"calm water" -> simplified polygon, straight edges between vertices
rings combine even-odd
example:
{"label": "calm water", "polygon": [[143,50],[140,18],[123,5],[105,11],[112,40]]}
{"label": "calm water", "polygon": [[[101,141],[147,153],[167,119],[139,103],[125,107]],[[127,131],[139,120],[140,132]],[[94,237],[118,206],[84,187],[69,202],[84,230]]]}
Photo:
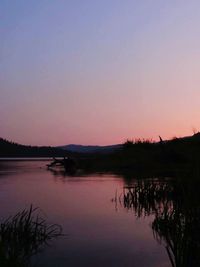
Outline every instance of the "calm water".
{"label": "calm water", "polygon": [[52,241],[51,245],[44,247],[44,250],[37,254],[32,260],[33,266],[53,266],[60,267],[73,266],[103,267],[117,266],[124,267],[129,266],[152,267],[171,267],[170,261],[164,245],[159,243],[153,235],[152,224],[156,215],[150,212],[145,216],[138,216],[138,211],[131,206],[131,202],[125,205],[123,199],[123,188],[127,183],[124,178],[111,175],[97,175],[69,177],[59,172],[52,172],[47,170],[45,161],[21,161],[17,162],[0,162],[0,217],[2,221],[9,216],[25,208],[29,207],[31,203],[35,206],[39,207],[45,215],[48,222],[62,225],[65,236]]}

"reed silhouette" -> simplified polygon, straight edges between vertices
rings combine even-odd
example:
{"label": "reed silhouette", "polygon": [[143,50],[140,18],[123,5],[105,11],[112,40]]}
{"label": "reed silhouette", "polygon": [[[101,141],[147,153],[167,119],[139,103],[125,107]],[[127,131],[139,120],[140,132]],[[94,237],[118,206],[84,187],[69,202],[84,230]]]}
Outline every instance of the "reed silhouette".
{"label": "reed silhouette", "polygon": [[41,217],[38,212],[38,208],[33,208],[31,204],[29,209],[19,212],[15,215],[10,217],[0,224],[0,266],[7,267],[23,267],[30,266],[30,261],[31,257],[41,251],[44,245],[48,244],[53,239],[58,237],[62,235],[62,229],[60,225],[54,224],[47,224],[46,220]]}
{"label": "reed silhouette", "polygon": [[185,179],[168,179],[159,181],[158,179],[137,181],[131,186],[124,187],[123,197],[123,201],[122,201],[124,208],[133,210],[136,216],[138,217],[154,215],[154,219],[151,225],[155,239],[160,243],[164,245],[170,260],[172,267],[195,267],[200,266],[200,188],[200,181],[199,177],[194,178],[188,177]]}

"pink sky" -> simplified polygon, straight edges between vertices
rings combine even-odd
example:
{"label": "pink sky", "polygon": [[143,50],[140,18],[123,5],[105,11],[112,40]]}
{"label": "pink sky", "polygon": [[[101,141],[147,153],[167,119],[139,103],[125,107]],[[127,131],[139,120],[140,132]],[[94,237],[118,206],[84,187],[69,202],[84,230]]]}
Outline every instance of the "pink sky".
{"label": "pink sky", "polygon": [[11,7],[6,1],[2,3],[2,29],[0,33],[2,42],[0,48],[1,65],[0,70],[1,92],[0,105],[0,136],[19,143],[37,145],[60,145],[72,143],[81,144],[97,144],[102,145],[120,143],[124,142],[127,138],[148,138],[156,140],[160,134],[163,139],[193,134],[193,129],[200,130],[200,34],[199,30],[200,22],[200,1],[145,1],[110,1],[102,0],[97,3],[87,0],[83,1],[56,1],[52,3],[37,1],[32,1],[28,3],[21,1]]}

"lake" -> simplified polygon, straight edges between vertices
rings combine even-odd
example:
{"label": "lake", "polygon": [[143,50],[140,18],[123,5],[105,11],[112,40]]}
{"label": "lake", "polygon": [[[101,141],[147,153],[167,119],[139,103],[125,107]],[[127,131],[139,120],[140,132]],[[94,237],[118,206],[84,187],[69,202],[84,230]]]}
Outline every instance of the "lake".
{"label": "lake", "polygon": [[[64,235],[51,241],[49,245],[43,247],[31,260],[33,266],[51,266],[62,267],[71,266],[106,267],[115,266],[124,267],[128,266],[153,267],[168,267],[172,266],[170,260],[165,244],[157,238],[152,228],[152,223],[154,222],[156,214],[155,208],[150,207],[151,203],[150,198],[147,206],[142,207],[140,203],[131,203],[129,198],[132,186],[138,183],[137,179],[128,180],[121,176],[104,174],[100,174],[67,176],[64,172],[47,170],[46,166],[47,162],[41,160],[39,161],[4,161],[0,162],[0,218],[2,222],[8,217],[26,208],[29,208],[32,203],[34,207],[39,207],[46,220],[50,223],[55,223],[62,226]],[[151,182],[155,180],[154,184],[160,183],[154,178]],[[139,200],[144,202],[144,198]]]}

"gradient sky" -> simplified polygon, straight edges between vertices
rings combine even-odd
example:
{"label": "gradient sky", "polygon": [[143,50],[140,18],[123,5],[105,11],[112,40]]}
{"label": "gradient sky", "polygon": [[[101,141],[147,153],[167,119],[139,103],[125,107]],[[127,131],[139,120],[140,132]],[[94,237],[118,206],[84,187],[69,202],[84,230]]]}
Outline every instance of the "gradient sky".
{"label": "gradient sky", "polygon": [[200,130],[200,0],[186,0],[60,0],[0,0],[0,136],[19,143],[37,145],[59,145],[71,143],[84,144],[98,144],[102,145],[120,143],[129,138],[151,138],[156,140],[160,134],[163,138],[188,135],[192,134],[193,129]]}

